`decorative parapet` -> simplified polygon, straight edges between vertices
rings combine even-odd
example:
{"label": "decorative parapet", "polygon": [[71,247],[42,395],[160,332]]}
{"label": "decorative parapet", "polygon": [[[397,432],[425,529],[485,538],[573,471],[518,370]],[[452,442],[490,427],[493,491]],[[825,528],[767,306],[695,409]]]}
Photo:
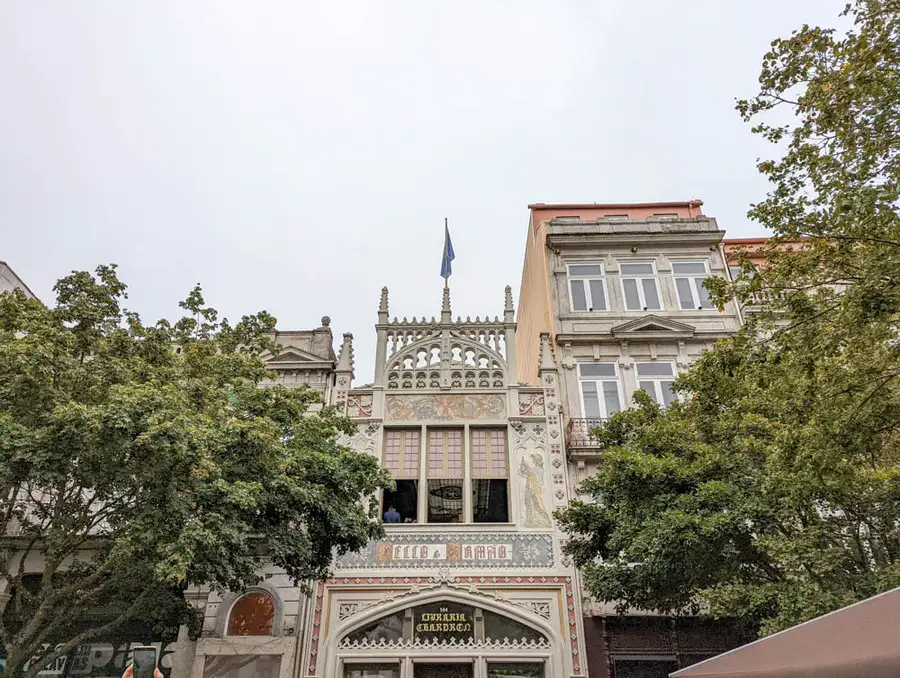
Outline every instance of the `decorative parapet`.
{"label": "decorative parapet", "polygon": [[450,304],[450,289],[444,287],[440,318],[415,317],[389,320],[387,290],[383,289],[378,311],[375,385],[380,388],[401,389],[503,388],[516,383],[514,362],[515,350],[515,323],[510,288],[505,289],[504,316],[452,318]]}

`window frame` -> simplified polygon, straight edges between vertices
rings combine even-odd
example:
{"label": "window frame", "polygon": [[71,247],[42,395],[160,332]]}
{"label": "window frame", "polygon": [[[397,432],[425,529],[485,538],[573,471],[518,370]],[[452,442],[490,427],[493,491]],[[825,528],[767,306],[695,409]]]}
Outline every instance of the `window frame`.
{"label": "window frame", "polygon": [[[615,381],[618,395],[620,411],[626,409],[621,373],[618,363],[614,360],[610,361],[596,360],[597,361],[581,361],[576,364],[576,373],[578,385],[578,391],[582,417],[586,419],[591,419],[596,417],[589,416],[586,412],[584,401],[584,392],[582,386],[583,382],[587,381],[596,384],[601,384],[604,382]],[[592,365],[594,364],[605,364],[612,365],[616,376],[607,378],[597,377],[582,378],[581,365]],[[598,405],[601,410],[601,416],[596,418],[606,421],[613,415],[606,411],[605,397],[604,399],[602,387],[597,389],[598,397]]]}
{"label": "window frame", "polygon": [[[571,312],[585,313],[602,312],[608,312],[610,308],[608,287],[606,283],[606,267],[602,261],[573,261],[567,263],[567,279]],[[590,282],[595,280],[599,282],[602,288],[604,308],[597,309],[594,305]],[[585,297],[586,309],[576,309],[574,305],[575,299],[573,288],[575,281],[581,282]],[[600,275],[595,274],[589,275],[578,275],[571,272],[572,266],[600,266]]]}
{"label": "window frame", "polygon": [[[711,276],[710,266],[707,259],[681,259],[677,260],[670,260],[674,287],[679,310],[688,311],[701,311],[716,310],[712,303],[707,306],[702,306],[700,300],[700,296],[698,284],[702,288],[702,281]],[[688,280],[693,306],[686,308],[682,305],[678,287],[678,279],[684,279]],[[698,273],[687,273],[679,274],[675,272],[675,266],[679,264],[696,264],[701,263],[706,271],[702,274]]]}
{"label": "window frame", "polygon": [[[429,480],[459,481],[462,488],[462,513],[460,522],[446,523],[456,526],[509,525],[514,523],[514,507],[509,425],[498,423],[472,426],[446,425],[439,423],[417,427],[404,426],[386,427],[382,434],[381,467],[387,471],[384,463],[386,442],[389,434],[400,431],[415,431],[420,433],[419,474],[415,477],[398,477],[394,479],[417,482],[417,514],[414,523],[385,523],[383,514],[386,510],[385,501],[385,491],[381,491],[378,497],[381,510],[381,520],[383,525],[392,529],[401,526],[439,525],[445,523],[429,521]],[[474,489],[476,480],[501,480],[506,482],[506,508],[507,522],[476,522],[474,508]],[[458,476],[449,471],[447,458],[442,459],[442,471],[436,474],[431,471],[431,456],[430,433],[458,431],[460,436],[461,456],[461,470]],[[477,431],[497,432],[503,436],[505,460],[505,478],[494,473],[494,461],[493,436],[488,438],[489,446],[487,457],[487,474],[476,474],[473,470],[473,438]]]}
{"label": "window frame", "polygon": [[[651,259],[640,259],[638,260],[618,260],[619,277],[623,306],[626,311],[636,312],[657,311],[664,310],[665,306],[659,282],[659,272],[655,261]],[[625,286],[625,279],[632,279],[637,281],[641,281],[647,279],[651,279],[655,287],[657,298],[659,302],[659,306],[655,308],[650,308],[647,304],[643,284],[636,284],[636,288],[641,308],[637,309],[629,308]],[[652,270],[652,274],[626,274],[622,272],[622,264],[626,265],[637,264],[650,264]]]}
{"label": "window frame", "polygon": [[[381,462],[382,467],[390,473],[395,480],[420,480],[421,472],[422,443],[421,436],[421,429],[411,427],[385,428],[384,435],[384,443],[382,447]],[[387,443],[388,437],[393,434],[399,435],[399,442],[398,461],[396,475],[393,469],[387,469],[386,464]],[[418,439],[418,448],[414,453],[416,460],[416,471],[414,475],[407,475],[407,454],[412,451],[407,448],[407,435],[414,434]]]}
{"label": "window frame", "polygon": [[[426,456],[423,482],[425,494],[424,499],[424,524],[465,524],[467,517],[466,487],[467,453],[464,427],[443,426],[425,428],[426,438],[425,448]],[[429,519],[432,502],[431,488],[432,482],[449,486],[459,482],[461,507],[460,520],[433,521]],[[455,456],[451,450],[450,433],[458,434],[459,448],[459,472],[455,471]],[[438,435],[438,446],[432,447],[432,435]],[[440,461],[440,468],[432,470],[432,463],[435,459]],[[444,499],[449,502],[454,499]]]}
{"label": "window frame", "polygon": [[[654,390],[652,396],[655,402],[662,407],[666,407],[668,405],[663,397],[662,382],[667,381],[671,384],[678,376],[677,366],[673,362],[666,360],[660,361],[635,361],[634,367],[635,371],[635,382],[639,390],[644,390],[641,386],[641,382],[652,382]],[[639,373],[640,365],[655,365],[667,364],[672,368],[672,376],[654,376],[642,377]],[[669,391],[672,395],[671,403],[678,399],[676,394],[669,387]]]}
{"label": "window frame", "polygon": [[[467,455],[469,463],[465,465],[468,473],[470,505],[466,515],[471,518],[470,524],[487,525],[494,524],[501,525],[510,523],[512,518],[511,475],[508,427],[475,426],[469,428],[469,435]],[[479,480],[501,480],[506,482],[506,512],[507,520],[503,522],[475,520],[475,482]],[[489,434],[486,440],[486,454],[487,474],[475,474],[473,463],[474,436],[479,431]],[[493,438],[495,433],[501,433],[503,444],[503,456],[505,460],[504,476],[499,476],[493,473],[494,469],[495,454],[493,450]]]}

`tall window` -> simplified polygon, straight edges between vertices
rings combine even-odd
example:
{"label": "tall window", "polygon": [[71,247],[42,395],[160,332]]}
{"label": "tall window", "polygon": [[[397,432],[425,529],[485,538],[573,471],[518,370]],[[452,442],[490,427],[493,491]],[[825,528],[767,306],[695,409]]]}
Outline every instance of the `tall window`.
{"label": "tall window", "polygon": [[621,404],[618,373],[616,363],[580,363],[578,369],[583,413],[586,418],[606,418],[621,410]]}
{"label": "tall window", "polygon": [[625,304],[627,310],[661,310],[661,306],[655,264],[651,262],[620,262],[619,266]]}
{"label": "tall window", "polygon": [[459,429],[430,429],[428,435],[427,496],[428,522],[464,522],[463,463],[463,432]]}
{"label": "tall window", "polygon": [[[383,516],[386,523],[414,523],[421,519],[431,523],[508,523],[510,519],[509,459],[506,427],[470,428],[468,441],[464,439],[464,428],[428,427],[425,434],[425,457],[422,471],[420,448],[421,430],[389,429],[385,431],[383,463],[394,479],[396,486],[394,491],[385,490],[383,497]],[[465,484],[468,479],[471,489]]]}
{"label": "tall window", "polygon": [[672,263],[674,279],[681,309],[709,309],[713,307],[708,292],[702,285],[708,274],[707,262],[703,261],[683,261]]}
{"label": "tall window", "polygon": [[606,299],[605,283],[603,265],[599,263],[569,264],[568,269],[572,310],[577,311],[604,311],[608,309]]}
{"label": "tall window", "polygon": [[[385,521],[396,522],[416,522],[418,514],[418,497],[420,466],[420,430],[386,430],[385,437],[383,465],[395,480],[396,487],[394,491],[384,490],[383,514]],[[389,512],[393,508],[400,518]]]}
{"label": "tall window", "polygon": [[471,429],[471,463],[473,510],[473,521],[505,523],[509,521],[508,471],[508,459],[506,429]]}
{"label": "tall window", "polygon": [[639,387],[647,393],[658,404],[665,406],[671,403],[676,398],[670,389],[674,378],[674,366],[670,363],[665,363],[650,362],[648,363],[637,363],[636,367]]}

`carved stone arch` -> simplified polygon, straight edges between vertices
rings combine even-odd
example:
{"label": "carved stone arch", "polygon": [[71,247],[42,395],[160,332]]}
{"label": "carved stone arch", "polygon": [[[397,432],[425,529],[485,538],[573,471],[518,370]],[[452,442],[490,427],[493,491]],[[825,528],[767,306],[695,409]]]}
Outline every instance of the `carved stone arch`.
{"label": "carved stone arch", "polygon": [[[415,377],[417,372],[425,372],[429,374],[426,383],[431,388],[431,372],[445,367],[456,372],[470,371],[481,375],[475,385],[495,387],[506,386],[507,368],[503,356],[486,344],[455,334],[451,334],[448,350],[444,350],[441,337],[433,335],[426,336],[416,340],[390,356],[381,376],[389,388],[423,388],[417,384],[421,381]],[[466,364],[466,358],[467,352],[472,352],[473,364]],[[439,357],[439,362],[433,362],[434,355]]]}
{"label": "carved stone arch", "polygon": [[544,619],[533,612],[473,589],[464,590],[444,585],[416,593],[401,593],[384,599],[367,607],[360,613],[346,620],[329,633],[325,643],[323,661],[324,672],[316,675],[335,676],[342,652],[339,646],[342,640],[349,634],[383,617],[411,607],[444,601],[470,605],[508,617],[542,634],[548,641],[549,647],[539,654],[548,659],[547,676],[559,676],[568,675],[565,668],[567,664],[564,654],[569,646],[568,638],[561,635],[560,629],[554,627],[549,620]]}
{"label": "carved stone arch", "polygon": [[329,647],[336,646],[349,634],[384,617],[408,608],[445,601],[470,605],[502,615],[520,623],[544,635],[550,643],[555,645],[564,641],[549,621],[526,609],[484,593],[442,587],[414,594],[410,593],[401,594],[365,608],[365,610],[340,624],[329,637]]}

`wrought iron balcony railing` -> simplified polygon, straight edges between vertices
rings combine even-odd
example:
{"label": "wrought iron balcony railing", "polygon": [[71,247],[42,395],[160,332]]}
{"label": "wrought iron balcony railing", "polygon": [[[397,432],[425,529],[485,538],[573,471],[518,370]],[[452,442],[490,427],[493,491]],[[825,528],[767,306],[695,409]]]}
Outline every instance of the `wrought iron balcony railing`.
{"label": "wrought iron balcony railing", "polygon": [[599,440],[591,433],[592,431],[608,420],[604,418],[573,418],[569,420],[566,429],[566,442],[568,450],[579,449],[600,448]]}

